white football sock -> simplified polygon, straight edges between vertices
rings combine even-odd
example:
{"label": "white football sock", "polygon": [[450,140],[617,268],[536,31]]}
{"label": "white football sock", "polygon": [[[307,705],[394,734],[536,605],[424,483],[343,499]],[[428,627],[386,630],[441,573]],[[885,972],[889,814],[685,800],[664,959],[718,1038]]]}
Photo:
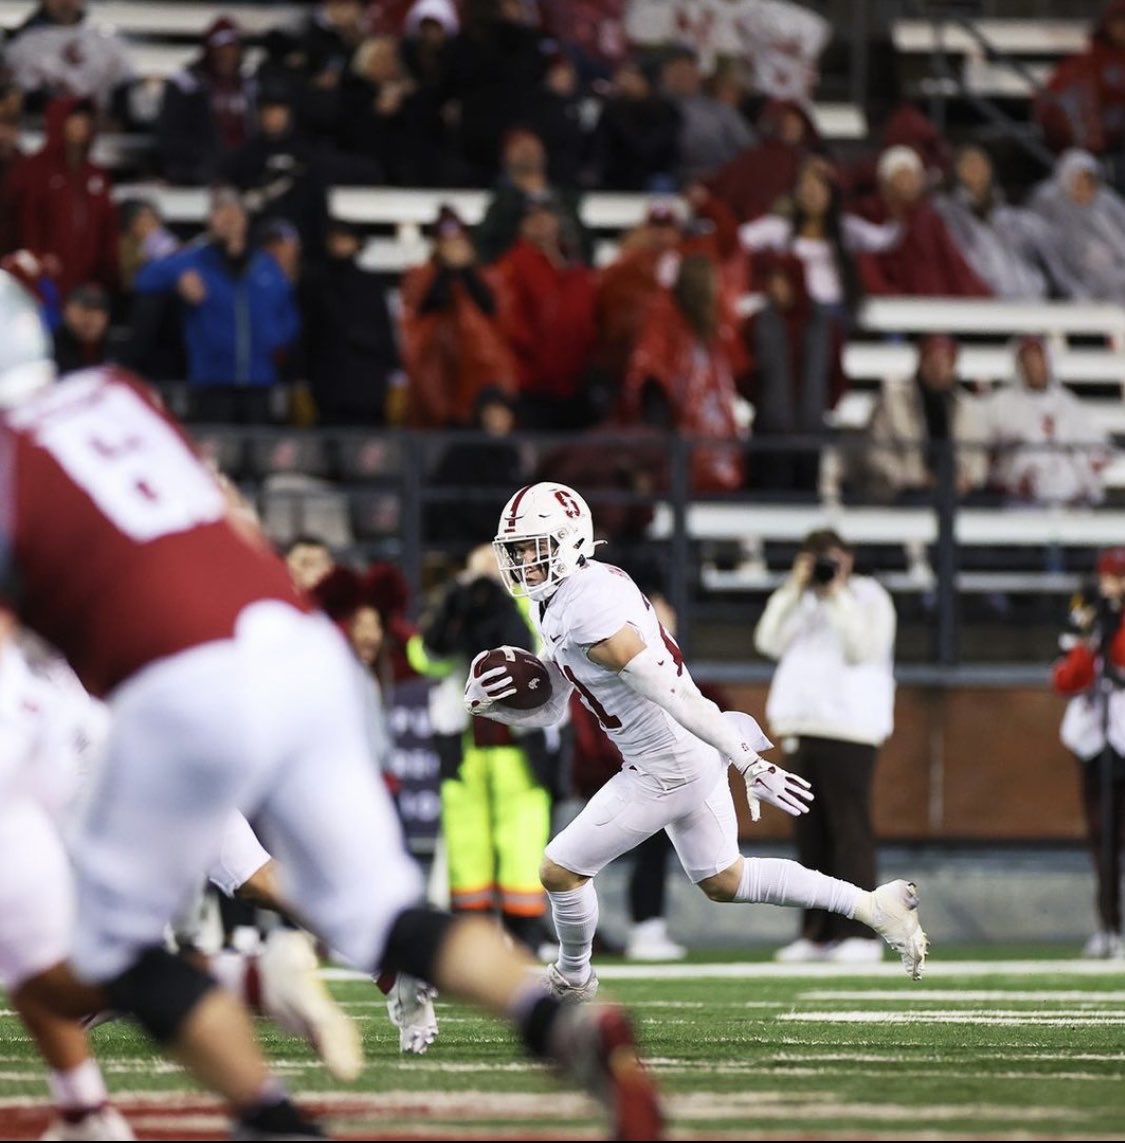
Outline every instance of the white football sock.
{"label": "white football sock", "polygon": [[548,893],[555,925],[560,942],[559,971],[571,984],[582,985],[590,978],[592,945],[599,918],[598,899],[592,880],[588,880],[577,889]]}
{"label": "white football sock", "polygon": [[208,958],[208,972],[226,990],[234,994],[251,1012],[262,1013],[261,990],[257,954],[250,954],[224,949]]}
{"label": "white football sock", "polygon": [[60,1110],[96,1109],[107,1102],[108,1095],[104,1080],[97,1063],[91,1058],[73,1068],[65,1070],[49,1070],[47,1077],[52,1104]]}
{"label": "white football sock", "polygon": [[851,918],[864,891],[852,884],[809,869],[792,860],[765,858],[744,858],[742,876],[735,900],[822,909]]}

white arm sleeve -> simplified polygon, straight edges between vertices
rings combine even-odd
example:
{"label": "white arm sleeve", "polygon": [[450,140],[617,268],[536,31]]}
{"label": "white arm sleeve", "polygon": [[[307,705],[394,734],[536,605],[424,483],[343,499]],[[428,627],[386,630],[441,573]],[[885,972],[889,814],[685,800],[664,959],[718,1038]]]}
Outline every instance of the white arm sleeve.
{"label": "white arm sleeve", "polygon": [[561,721],[567,711],[573,686],[552,660],[540,659],[549,674],[551,686],[550,697],[542,706],[530,710],[522,711],[509,708],[498,702],[479,714],[483,716],[512,727],[534,729],[552,726]]}
{"label": "white arm sleeve", "polygon": [[743,773],[756,762],[762,761],[757,750],[770,748],[771,743],[752,720],[753,726],[758,732],[757,741],[748,741],[753,735],[742,736],[725,717],[717,705],[701,693],[686,669],[680,674],[671,656],[662,647],[659,653],[647,645],[620,671],[620,677],[635,691],[664,709],[684,728],[717,750]]}

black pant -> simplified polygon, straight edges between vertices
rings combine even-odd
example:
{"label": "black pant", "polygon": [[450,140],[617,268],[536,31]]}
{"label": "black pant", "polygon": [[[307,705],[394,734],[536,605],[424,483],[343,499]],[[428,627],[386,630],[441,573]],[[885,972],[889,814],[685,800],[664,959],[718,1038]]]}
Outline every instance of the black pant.
{"label": "black pant", "polygon": [[634,924],[665,916],[666,860],[673,847],[665,830],[661,829],[635,847],[632,853],[632,870],[629,882],[630,917]]}
{"label": "black pant", "polygon": [[[785,763],[791,770],[811,782],[815,795],[809,813],[794,819],[798,858],[805,867],[851,882],[866,890],[876,887],[876,854],[871,812],[871,791],[877,747],[827,738],[800,737],[797,751]],[[818,909],[807,909],[804,914],[802,936],[814,942],[829,942],[855,937],[872,938],[872,931],[860,922]]]}
{"label": "black pant", "polygon": [[1103,834],[1102,762],[1100,754],[1080,763],[1083,807],[1087,826],[1087,838],[1095,869],[1097,889],[1096,905],[1102,928],[1108,932],[1120,933],[1122,925],[1121,906],[1121,849],[1125,834],[1125,759],[1112,750],[1112,782],[1109,794],[1111,801],[1112,842],[1108,869],[1103,858],[1102,838]]}

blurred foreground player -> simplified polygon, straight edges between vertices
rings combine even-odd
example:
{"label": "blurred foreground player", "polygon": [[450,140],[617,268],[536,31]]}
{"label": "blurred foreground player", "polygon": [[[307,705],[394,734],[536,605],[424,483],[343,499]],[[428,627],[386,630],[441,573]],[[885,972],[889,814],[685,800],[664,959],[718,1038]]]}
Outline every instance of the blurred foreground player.
{"label": "blurred foreground player", "polygon": [[82,723],[63,689],[34,674],[13,635],[14,622],[5,614],[0,615],[0,987],[25,1025],[48,1069],[47,1077],[54,1118],[44,1138],[65,1140],[134,1139],[128,1124],[109,1103],[104,1080],[78,1021],[52,1012],[37,996],[59,976],[70,949],[74,917],[74,888],[61,828],[75,793],[80,756],[86,748]]}
{"label": "blurred foreground player", "polygon": [[319,1128],[295,1107],[266,1067],[244,1008],[204,973],[164,951],[163,928],[215,854],[226,815],[235,806],[255,819],[266,847],[279,859],[283,895],[306,924],[355,965],[401,969],[514,1022],[530,1054],[551,1059],[609,1106],[619,1138],[651,1138],[661,1131],[657,1095],[638,1060],[629,1023],[616,1007],[587,1009],[558,1004],[489,923],[420,908],[421,876],[404,849],[396,817],[371,761],[350,652],[328,618],[311,613],[295,592],[282,561],[228,519],[224,493],[179,429],[141,385],[109,369],[84,370],[54,386],[48,343],[33,300],[12,277],[0,276],[0,404],[9,409],[0,427],[0,508],[3,512],[3,580],[22,620],[63,653],[89,691],[110,700],[113,718],[107,750],[76,839],[77,917],[72,986],[58,1006],[75,1014],[108,1004],[132,1015],[199,1083],[225,1098],[235,1117],[234,1138],[322,1138]]}

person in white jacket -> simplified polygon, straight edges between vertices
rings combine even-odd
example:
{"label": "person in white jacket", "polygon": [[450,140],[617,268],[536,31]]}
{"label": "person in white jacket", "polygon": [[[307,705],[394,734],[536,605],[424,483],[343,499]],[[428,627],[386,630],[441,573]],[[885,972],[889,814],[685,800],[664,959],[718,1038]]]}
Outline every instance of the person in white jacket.
{"label": "person in white jacket", "polygon": [[[765,709],[772,735],[781,740],[789,768],[812,783],[818,794],[810,813],[794,821],[799,863],[867,889],[876,885],[876,856],[870,804],[877,750],[893,729],[895,610],[889,594],[874,578],[852,574],[854,552],[836,532],[825,528],[808,534],[795,560],[791,575],[770,597],[754,634],[757,651],[778,661]],[[801,937],[779,951],[776,958],[786,961],[826,960],[852,962],[882,959],[882,943],[850,918],[813,908],[805,910]]]}
{"label": "person in white jacket", "polygon": [[1113,457],[1108,436],[1096,422],[1088,405],[1056,380],[1046,344],[1038,337],[1023,337],[1014,344],[1014,381],[995,390],[988,399],[986,409],[993,456],[988,482],[1013,501],[1035,504],[1097,504],[1105,499],[1103,472]]}

